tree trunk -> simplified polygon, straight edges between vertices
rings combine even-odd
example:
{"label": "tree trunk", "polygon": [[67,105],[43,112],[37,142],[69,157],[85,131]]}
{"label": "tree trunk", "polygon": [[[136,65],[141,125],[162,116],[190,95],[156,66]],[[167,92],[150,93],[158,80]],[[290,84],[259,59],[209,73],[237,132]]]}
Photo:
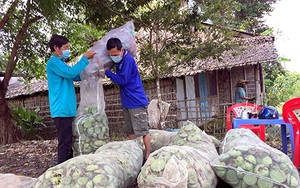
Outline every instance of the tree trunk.
{"label": "tree trunk", "polygon": [[160,117],[158,125],[158,128],[161,130],[163,130],[165,125],[164,124],[164,120],[163,116],[161,112],[162,112],[161,105],[162,100],[161,96],[160,83],[160,79],[157,75],[156,80],[157,91],[158,101],[158,107],[160,111]]}
{"label": "tree trunk", "polygon": [[[27,8],[23,24],[19,31],[18,35],[17,35],[10,54],[8,63],[6,69],[5,75],[2,81],[0,81],[0,136],[0,144],[4,144],[16,142],[21,138],[21,135],[17,128],[14,124],[12,120],[12,116],[7,102],[5,98],[6,93],[12,74],[12,73],[16,66],[17,62],[17,56],[18,50],[22,40],[24,37],[30,25],[38,21],[38,20],[42,18],[41,16],[37,16],[31,19],[30,18],[30,5],[31,1],[27,1]],[[14,2],[16,3],[19,1],[17,0]]]}
{"label": "tree trunk", "polygon": [[6,144],[17,142],[18,142],[21,137],[21,135],[20,133],[14,124],[12,120],[12,116],[7,102],[5,98],[5,90],[3,90],[3,84],[4,83],[0,82],[0,143],[1,145]]}
{"label": "tree trunk", "polygon": [[11,14],[12,14],[19,2],[19,0],[15,0],[11,5],[9,9],[7,10],[6,14],[5,14],[0,22],[0,29],[3,29],[4,25],[8,22],[9,19]]}

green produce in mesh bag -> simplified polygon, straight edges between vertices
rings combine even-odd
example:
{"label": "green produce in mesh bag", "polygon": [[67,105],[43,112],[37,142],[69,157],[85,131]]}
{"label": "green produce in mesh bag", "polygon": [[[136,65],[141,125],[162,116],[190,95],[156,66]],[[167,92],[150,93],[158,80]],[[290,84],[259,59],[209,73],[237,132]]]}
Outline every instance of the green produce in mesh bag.
{"label": "green produce in mesh bag", "polygon": [[36,180],[32,187],[35,188],[82,188],[82,187],[89,188],[101,187],[118,188],[122,188],[129,187],[136,179],[142,165],[143,154],[141,149],[135,141],[129,140],[127,141],[111,142],[99,148],[95,154],[82,155],[73,158],[49,169]]}
{"label": "green produce in mesh bag", "polygon": [[212,161],[219,156],[219,155],[216,149],[216,145],[219,145],[214,137],[208,135],[198,127],[196,125],[189,121],[187,121],[184,125],[174,137],[175,138],[171,141],[170,145],[185,146],[190,146],[196,149],[206,155],[206,159],[209,161]]}
{"label": "green produce in mesh bag", "polygon": [[[173,139],[177,133],[178,132],[170,132],[162,130],[151,129],[149,130],[151,137],[150,144],[151,148],[150,152],[156,151],[164,146],[168,146]],[[143,150],[143,152],[145,152],[145,148],[142,137],[138,137],[137,140],[140,146]]]}
{"label": "green produce in mesh bag", "polygon": [[84,154],[89,154],[94,152],[101,146],[109,142],[109,133],[108,122],[107,117],[105,111],[105,107],[103,87],[101,78],[94,76],[96,77],[89,77],[81,81],[80,89],[80,93],[81,99],[77,112],[77,114],[72,126],[73,136],[73,155],[76,156]]}
{"label": "green produce in mesh bag", "polygon": [[216,175],[234,188],[247,187],[269,188],[278,187],[295,188],[300,187],[298,170],[294,166],[292,162],[288,156],[282,152],[276,149],[271,147],[262,141],[249,129],[231,129],[226,135],[222,143],[221,151],[222,151],[221,155],[211,163]]}
{"label": "green produce in mesh bag", "polygon": [[188,146],[174,146],[166,146],[161,148],[150,154],[149,158],[141,169],[141,171],[138,177],[138,185],[140,188],[161,187],[173,187],[180,188],[193,187],[197,188],[199,187],[212,188],[216,187],[217,183],[217,177],[214,172],[206,158],[198,149]]}

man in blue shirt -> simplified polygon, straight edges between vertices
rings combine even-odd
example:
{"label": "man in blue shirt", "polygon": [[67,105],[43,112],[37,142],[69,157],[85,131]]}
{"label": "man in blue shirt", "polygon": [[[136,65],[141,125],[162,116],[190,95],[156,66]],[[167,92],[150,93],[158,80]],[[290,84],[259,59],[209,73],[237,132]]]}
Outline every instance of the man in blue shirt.
{"label": "man in blue shirt", "polygon": [[150,137],[148,125],[148,116],[147,112],[148,100],[142,85],[142,82],[139,74],[137,65],[132,55],[127,52],[122,46],[121,41],[117,38],[110,38],[107,42],[107,49],[111,59],[115,63],[116,69],[116,73],[113,73],[110,69],[105,70],[105,75],[109,78],[115,83],[119,85],[120,89],[121,100],[121,104],[123,108],[125,124],[124,129],[129,139],[134,139],[138,137],[143,136],[143,140],[145,147],[145,151],[144,162],[149,157],[150,153]]}
{"label": "man in blue shirt", "polygon": [[48,81],[48,92],[50,108],[50,114],[53,119],[57,129],[58,143],[58,158],[57,160],[58,164],[63,162],[73,157],[72,146],[72,123],[73,119],[76,115],[76,96],[75,89],[73,81],[80,81],[79,73],[87,66],[89,62],[88,59],[92,58],[96,53],[88,50],[77,63],[73,66],[68,66],[65,62],[69,57],[70,53],[69,48],[69,40],[65,37],[60,35],[54,34],[49,42],[49,46],[51,50],[52,55],[48,61],[47,60],[46,70]]}

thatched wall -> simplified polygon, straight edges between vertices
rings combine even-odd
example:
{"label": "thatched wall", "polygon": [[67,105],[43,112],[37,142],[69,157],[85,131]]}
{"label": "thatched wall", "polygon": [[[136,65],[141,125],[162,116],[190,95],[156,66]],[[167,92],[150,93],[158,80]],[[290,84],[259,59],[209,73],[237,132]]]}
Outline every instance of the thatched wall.
{"label": "thatched wall", "polygon": [[[12,98],[8,98],[9,103],[10,103],[14,106],[20,106],[28,108],[33,110],[37,108],[40,108],[39,116],[44,117],[44,122],[47,126],[39,135],[46,139],[51,138],[55,138],[56,134],[55,125],[54,127],[53,121],[50,116],[49,102],[48,97],[48,91],[41,91],[43,92],[38,92],[31,95],[23,95],[16,97]],[[120,101],[119,88],[114,85],[104,85],[104,91],[106,107],[105,110],[108,118],[110,130],[116,132],[122,131],[122,126],[124,123],[123,113]],[[160,81],[161,87],[162,99],[167,102],[171,104],[168,116],[166,120],[166,125],[172,127],[177,127],[176,120],[177,113],[176,96],[176,84],[174,84],[174,79],[164,79]],[[157,93],[156,84],[152,82],[144,83],[144,88],[150,102],[152,99],[157,98]],[[80,98],[80,88],[76,86],[77,99],[77,103],[79,106]]]}

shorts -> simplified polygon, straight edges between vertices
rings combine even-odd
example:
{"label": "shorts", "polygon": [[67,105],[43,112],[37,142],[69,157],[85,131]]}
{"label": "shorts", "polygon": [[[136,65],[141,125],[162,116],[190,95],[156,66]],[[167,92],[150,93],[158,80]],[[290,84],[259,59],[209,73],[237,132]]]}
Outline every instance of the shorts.
{"label": "shorts", "polygon": [[129,109],[123,108],[125,125],[124,126],[124,130],[127,135],[134,134],[136,135],[136,137],[144,136],[148,134],[149,134],[148,117],[147,110],[147,106],[143,107],[134,109]]}

